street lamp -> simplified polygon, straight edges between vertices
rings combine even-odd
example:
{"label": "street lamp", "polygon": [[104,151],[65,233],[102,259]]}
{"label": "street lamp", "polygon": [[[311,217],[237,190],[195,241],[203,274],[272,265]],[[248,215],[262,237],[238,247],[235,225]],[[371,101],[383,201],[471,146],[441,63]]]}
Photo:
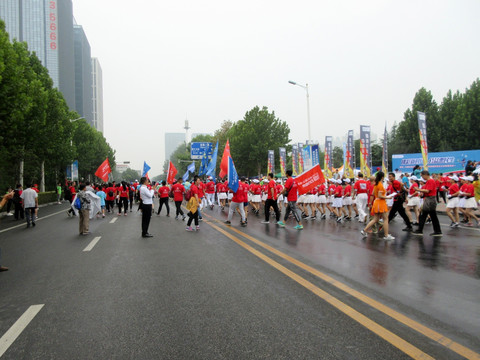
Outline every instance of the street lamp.
{"label": "street lamp", "polygon": [[312,140],[311,137],[310,118],[309,98],[308,83],[306,85],[302,85],[290,80],[288,83],[294,85],[298,86],[306,90],[307,108],[307,112],[308,130],[308,141],[310,144]]}

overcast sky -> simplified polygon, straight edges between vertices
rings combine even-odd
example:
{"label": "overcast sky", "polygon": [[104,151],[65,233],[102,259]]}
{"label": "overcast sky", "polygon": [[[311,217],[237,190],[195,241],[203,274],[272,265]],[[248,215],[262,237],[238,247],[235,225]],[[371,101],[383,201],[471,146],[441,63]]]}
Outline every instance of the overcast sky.
{"label": "overcast sky", "polygon": [[104,135],[116,152],[117,161],[131,161],[132,168],[141,169],[144,159],[152,168],[150,175],[161,174],[164,158],[164,132],[183,132],[185,117],[189,119],[192,132],[213,133],[225,119],[238,121],[254,106],[266,106],[290,125],[292,141],[301,143],[307,139],[307,116],[305,91],[299,87],[288,84],[288,80],[309,84],[312,138],[323,143],[325,135],[342,136],[351,128],[358,139],[359,125],[372,125],[372,130],[381,136],[386,121],[389,127],[402,120],[404,111],[411,106],[416,91],[423,86],[429,89],[439,103],[449,89],[464,91],[480,74],[480,0],[336,1],[256,1],[194,0],[172,1],[144,0],[73,0],[75,17],[78,24],[83,26],[91,45],[92,55],[99,58],[103,71],[104,95]]}

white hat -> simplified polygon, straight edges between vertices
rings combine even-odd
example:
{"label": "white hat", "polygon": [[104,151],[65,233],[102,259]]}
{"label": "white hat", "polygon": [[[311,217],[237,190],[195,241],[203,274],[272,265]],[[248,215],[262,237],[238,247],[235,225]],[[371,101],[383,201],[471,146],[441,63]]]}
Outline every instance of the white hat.
{"label": "white hat", "polygon": [[426,180],[424,178],[420,178],[419,181],[421,182],[425,182],[426,184]]}
{"label": "white hat", "polygon": [[449,178],[457,182],[459,181],[459,178],[455,175],[451,176],[449,176]]}
{"label": "white hat", "polygon": [[409,177],[409,179],[415,181],[419,181],[419,180],[416,176],[412,175],[413,176]]}
{"label": "white hat", "polygon": [[465,176],[460,176],[460,179],[463,180],[467,180],[467,177]]}
{"label": "white hat", "polygon": [[346,182],[344,183],[350,184],[351,182],[351,180],[347,178],[348,179],[343,180]]}
{"label": "white hat", "polygon": [[468,176],[467,175],[466,180],[469,181],[473,182],[474,181],[474,177],[472,176]]}
{"label": "white hat", "polygon": [[338,183],[336,184],[342,184],[342,180],[340,179],[339,178],[336,182]]}
{"label": "white hat", "polygon": [[261,182],[257,179],[253,179],[253,180],[254,183],[258,183]]}
{"label": "white hat", "polygon": [[276,182],[278,183],[281,183],[281,180],[279,179],[278,178]]}

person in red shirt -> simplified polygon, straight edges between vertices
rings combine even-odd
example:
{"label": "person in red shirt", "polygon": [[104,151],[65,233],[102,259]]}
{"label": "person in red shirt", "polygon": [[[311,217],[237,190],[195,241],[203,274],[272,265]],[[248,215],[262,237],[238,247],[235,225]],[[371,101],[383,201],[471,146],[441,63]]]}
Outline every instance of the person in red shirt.
{"label": "person in red shirt", "polygon": [[396,193],[393,199],[393,205],[389,213],[388,218],[389,222],[394,218],[397,212],[402,217],[407,227],[402,230],[404,231],[411,231],[413,230],[411,222],[409,218],[405,212],[404,204],[405,196],[404,197],[405,192],[404,185],[399,181],[395,179],[395,175],[393,172],[388,174],[389,181],[392,187],[392,193]]}
{"label": "person in red shirt", "polygon": [[242,177],[238,184],[237,192],[233,192],[233,196],[230,204],[228,217],[226,221],[226,225],[231,225],[231,221],[235,210],[239,210],[241,217],[241,225],[246,227],[246,219],[244,207],[244,203],[249,199],[244,196],[249,192],[245,190],[245,178]]}
{"label": "person in red shirt", "polygon": [[336,217],[335,212],[333,208],[334,194],[336,187],[336,180],[334,179],[329,179],[330,184],[328,187],[327,206],[327,207],[330,212],[330,217]]}
{"label": "person in red shirt", "polygon": [[158,190],[159,204],[159,208],[157,214],[159,216],[163,206],[164,204],[167,210],[167,215],[165,216],[169,217],[170,210],[169,203],[169,199],[170,189],[166,184],[166,180],[162,181],[162,185]]}
{"label": "person in red shirt", "polygon": [[198,219],[199,221],[203,221],[203,219],[201,211],[206,205],[207,204],[205,196],[206,184],[203,182],[201,180],[198,186],[197,185],[198,189],[199,207],[198,208]]}
{"label": "person in red shirt", "polygon": [[205,186],[205,192],[207,205],[213,210],[214,206],[215,196],[215,183],[211,177],[208,177],[209,181]]}
{"label": "person in red shirt", "polygon": [[336,180],[337,185],[336,186],[333,195],[334,195],[334,199],[332,205],[335,214],[337,218],[337,222],[341,224],[343,212],[343,193],[342,180],[338,179],[340,180]]}
{"label": "person in red shirt", "polygon": [[176,209],[176,215],[175,220],[178,220],[179,215],[183,216],[182,217],[182,221],[184,221],[186,216],[185,215],[181,208],[182,203],[184,198],[184,195],[186,191],[185,188],[182,183],[183,183],[183,178],[180,177],[174,185],[173,185],[171,190],[173,194],[173,199],[175,203]]}
{"label": "person in red shirt", "polygon": [[124,216],[127,216],[128,206],[129,191],[129,187],[127,186],[126,182],[122,181],[121,185],[117,188],[118,206],[118,216],[121,216],[122,208],[123,206],[124,212]]}
{"label": "person in red shirt", "polygon": [[106,193],[106,208],[108,213],[113,212],[114,207],[115,195],[116,189],[114,188],[112,183],[109,183],[108,186],[105,191]]}
{"label": "person in red shirt", "polygon": [[472,183],[474,180],[473,176],[460,177],[465,182],[460,188],[460,195],[462,198],[460,201],[459,206],[461,209],[461,211],[468,221],[466,226],[473,226],[472,219],[474,219],[477,221],[477,225],[480,225],[479,219],[474,213],[474,211],[477,207],[477,203],[475,199],[475,191],[474,187]]}
{"label": "person in red shirt", "polygon": [[261,186],[262,194],[261,201],[262,199],[262,203],[265,207],[265,203],[267,199],[268,195],[268,185],[267,181],[263,180],[263,184]]}
{"label": "person in red shirt", "polygon": [[429,235],[434,236],[442,236],[442,233],[436,210],[437,205],[436,198],[437,187],[435,181],[430,177],[430,173],[426,170],[421,171],[421,176],[426,182],[421,189],[417,189],[417,193],[423,193],[424,197],[424,202],[422,210],[419,221],[418,229],[411,234],[418,235],[423,235],[423,229],[427,218],[429,215],[435,232]]}
{"label": "person in red shirt", "polygon": [[220,182],[217,185],[217,189],[219,205],[221,206],[221,210],[223,211],[226,204],[227,196],[227,187],[225,183],[222,183],[222,181],[218,181]]}
{"label": "person in red shirt", "polygon": [[350,221],[351,220],[352,208],[352,188],[350,184],[351,180],[347,178],[347,179],[344,180],[345,187],[344,188],[344,195],[343,204],[346,208],[346,212],[348,212],[348,216],[346,216],[346,220]]}
{"label": "person in red shirt", "polygon": [[459,214],[458,209],[459,201],[460,189],[458,185],[459,178],[455,175],[449,178],[451,183],[448,189],[448,200],[446,208],[446,212],[452,222],[450,227],[455,228],[459,228]]}
{"label": "person in red shirt", "polygon": [[34,184],[34,186],[30,188],[33,190],[38,194],[40,192],[38,188],[38,184]]}
{"label": "person in red shirt", "polygon": [[267,190],[267,198],[265,202],[265,220],[261,222],[264,224],[269,224],[270,208],[274,208],[277,224],[280,219],[280,213],[278,208],[277,201],[278,195],[274,178],[273,173],[269,173],[267,179],[268,179]]}
{"label": "person in red shirt", "polygon": [[[408,201],[406,211],[406,213],[412,225],[418,225],[419,216],[420,210],[420,198],[417,189],[419,188],[418,179],[414,176],[409,177],[410,183]],[[412,209],[415,213],[416,217],[415,216],[416,221],[412,223],[412,215],[411,213]]]}
{"label": "person in red shirt", "polygon": [[277,222],[280,227],[285,227],[285,223],[288,219],[290,212],[292,212],[297,224],[294,228],[298,230],[304,229],[302,223],[301,218],[296,207],[296,202],[298,198],[298,190],[297,192],[298,185],[292,177],[292,170],[286,170],[287,179],[284,188],[282,191],[283,195],[287,198],[287,204],[283,222],[281,221]]}
{"label": "person in red shirt", "polygon": [[325,184],[323,183],[317,187],[317,199],[316,197],[317,208],[320,212],[321,214],[320,219],[326,219],[326,210],[327,200],[326,193],[327,189]]}
{"label": "person in red shirt", "polygon": [[367,218],[368,213],[367,212],[367,208],[369,192],[369,182],[365,181],[362,173],[358,173],[358,179],[354,185],[354,194],[353,199],[355,199],[356,206],[359,214],[359,218],[358,221],[363,224]]}
{"label": "person in red shirt", "polygon": [[[69,202],[70,204],[74,201],[76,194],[76,182],[74,181],[70,183],[69,182],[68,190],[69,188],[70,196]],[[76,216],[75,212],[74,211],[70,205],[68,212],[67,210],[67,215],[70,216],[70,215],[75,216]]]}
{"label": "person in red shirt", "polygon": [[252,184],[251,183],[249,189],[251,196],[251,205],[253,209],[253,212],[257,215],[259,214],[261,199],[261,194],[262,192],[260,184],[259,186],[259,181],[258,179],[254,179]]}

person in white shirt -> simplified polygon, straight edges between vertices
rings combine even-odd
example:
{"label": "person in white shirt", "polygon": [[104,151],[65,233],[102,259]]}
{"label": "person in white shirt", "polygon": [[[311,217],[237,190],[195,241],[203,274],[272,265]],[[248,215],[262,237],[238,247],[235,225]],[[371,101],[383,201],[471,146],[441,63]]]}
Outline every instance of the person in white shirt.
{"label": "person in white shirt", "polygon": [[142,177],[140,181],[140,198],[142,202],[142,237],[146,238],[147,237],[152,237],[154,236],[148,233],[148,229],[151,217],[154,193],[155,193],[153,189],[149,189],[148,185],[150,185],[150,181],[147,177]]}
{"label": "person in white shirt", "polygon": [[29,228],[31,223],[32,227],[36,225],[35,221],[36,219],[36,210],[38,206],[38,195],[36,191],[32,189],[32,185],[28,185],[27,189],[24,190],[20,196],[23,200],[23,207],[25,212],[27,224],[27,228]]}

